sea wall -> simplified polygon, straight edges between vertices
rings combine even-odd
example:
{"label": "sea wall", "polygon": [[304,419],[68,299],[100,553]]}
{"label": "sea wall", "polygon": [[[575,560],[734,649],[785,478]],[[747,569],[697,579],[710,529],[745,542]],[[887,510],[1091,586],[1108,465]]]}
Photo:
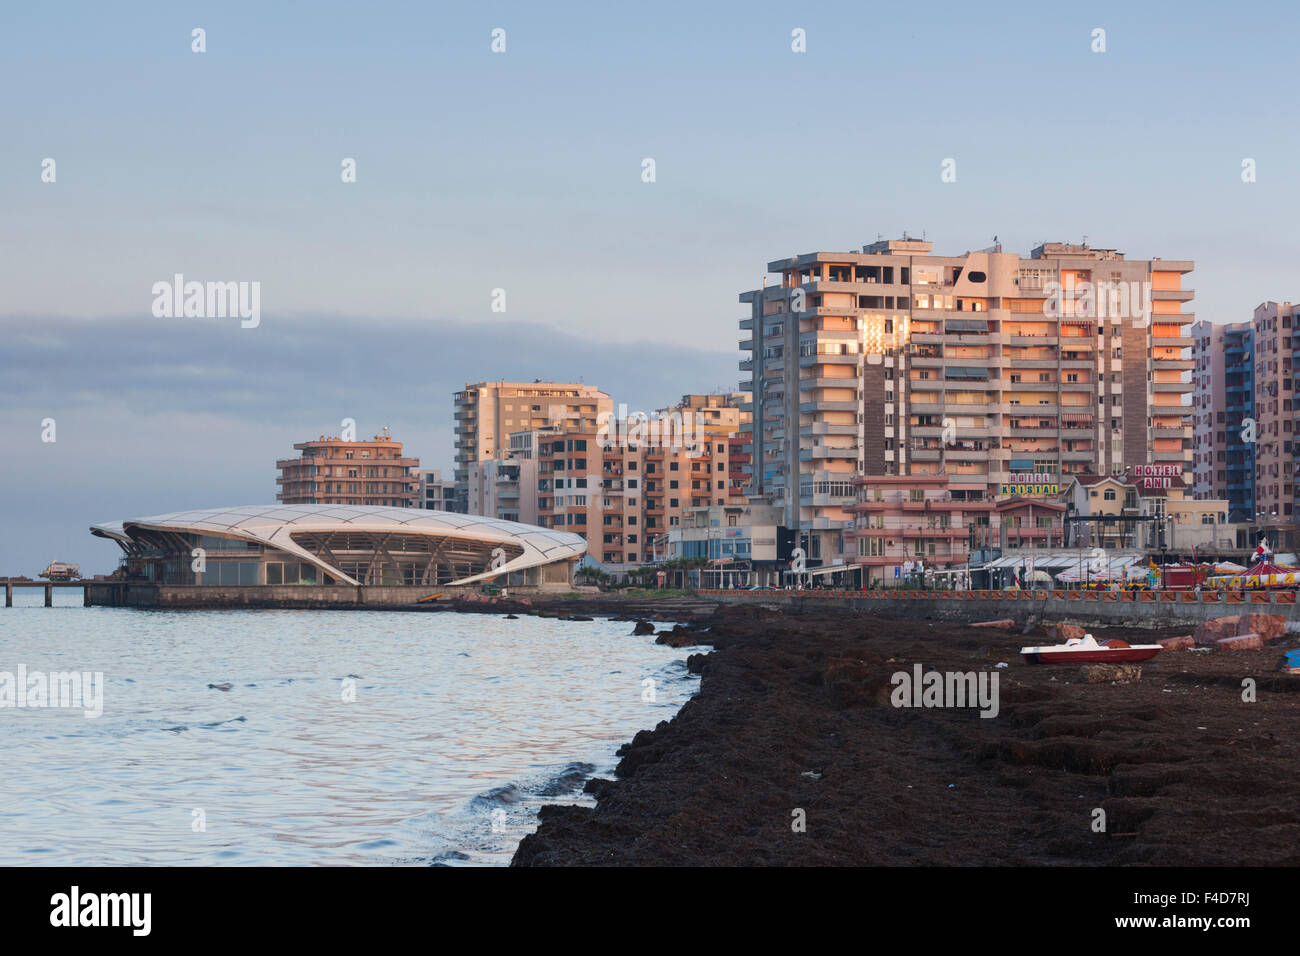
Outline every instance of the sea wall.
{"label": "sea wall", "polygon": [[733,604],[752,603],[789,609],[796,613],[814,607],[842,607],[889,616],[915,616],[968,621],[1011,619],[1021,623],[1029,619],[1161,627],[1250,612],[1278,614],[1300,623],[1295,591],[1255,592],[1227,591],[1190,592],[1180,591],[1093,592],[1052,590],[1030,591],[848,591],[826,590],[800,591],[748,591],[700,590],[699,596]]}
{"label": "sea wall", "polygon": [[[229,608],[358,609],[407,609],[421,606],[420,599],[434,594],[442,595],[441,600],[477,601],[486,599],[475,587],[451,588],[397,586],[203,586],[161,585],[131,582],[88,583],[85,588],[84,606],[141,607],[171,609]],[[524,598],[554,593],[554,588],[508,588],[509,598]]]}

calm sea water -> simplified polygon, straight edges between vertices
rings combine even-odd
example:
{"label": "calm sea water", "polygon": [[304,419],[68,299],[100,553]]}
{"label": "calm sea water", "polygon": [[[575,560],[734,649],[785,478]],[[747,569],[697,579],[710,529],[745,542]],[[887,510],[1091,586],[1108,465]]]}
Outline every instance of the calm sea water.
{"label": "calm sea water", "polygon": [[[104,715],[88,720],[80,710],[0,708],[0,865],[195,864],[504,864],[535,823],[536,807],[549,802],[591,803],[580,791],[586,776],[611,773],[616,749],[638,731],[670,718],[698,685],[684,667],[688,653],[629,636],[632,624],[443,613],[299,611],[153,611],[82,607],[80,590],[55,590],[56,608],[43,608],[41,591],[15,591],[15,608],[0,608],[0,671],[101,671],[104,675]],[[646,678],[653,680],[654,702],[644,701]]]}

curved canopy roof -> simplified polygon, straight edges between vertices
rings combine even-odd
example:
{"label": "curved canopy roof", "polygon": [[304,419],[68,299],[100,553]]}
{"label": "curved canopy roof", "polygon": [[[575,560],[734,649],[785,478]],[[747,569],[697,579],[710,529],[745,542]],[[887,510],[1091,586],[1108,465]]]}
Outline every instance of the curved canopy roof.
{"label": "curved canopy roof", "polygon": [[452,583],[469,584],[479,580],[582,555],[586,550],[586,541],[579,535],[493,518],[440,511],[377,506],[273,504],[184,511],[92,525],[91,534],[128,542],[133,528],[218,535],[261,543],[300,557],[348,583],[359,583],[292,541],[291,533],[328,531],[395,532],[464,538],[487,544],[509,544],[522,548],[522,553],[499,568]]}

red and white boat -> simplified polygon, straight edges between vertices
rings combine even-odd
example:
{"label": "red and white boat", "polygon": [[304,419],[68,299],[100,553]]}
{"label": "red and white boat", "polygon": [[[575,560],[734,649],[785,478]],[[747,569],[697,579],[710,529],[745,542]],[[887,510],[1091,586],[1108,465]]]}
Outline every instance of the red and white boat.
{"label": "red and white boat", "polygon": [[1061,645],[1029,647],[1023,647],[1021,653],[1027,663],[1097,663],[1142,661],[1156,656],[1163,648],[1158,644],[1132,645],[1122,639],[1114,638],[1099,643],[1090,633],[1081,638],[1074,638]]}

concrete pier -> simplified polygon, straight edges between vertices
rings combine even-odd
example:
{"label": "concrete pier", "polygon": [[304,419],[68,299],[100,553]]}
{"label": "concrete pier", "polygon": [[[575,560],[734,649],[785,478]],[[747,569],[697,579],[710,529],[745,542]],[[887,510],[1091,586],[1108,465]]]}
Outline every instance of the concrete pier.
{"label": "concrete pier", "polygon": [[44,592],[44,607],[53,607],[53,591],[55,587],[72,588],[87,588],[91,582],[79,581],[42,581],[27,579],[19,580],[3,579],[5,594],[5,608],[13,608],[13,592],[15,588],[23,587],[32,588],[41,587]]}
{"label": "concrete pier", "polygon": [[[442,599],[429,605],[452,601],[483,599],[478,587],[384,586],[320,585],[311,586],[261,585],[239,586],[161,585],[146,582],[93,582],[86,585],[85,606],[133,607],[191,609],[285,608],[304,609],[364,609],[403,610],[424,608],[421,598],[441,593]],[[513,587],[507,589],[509,598],[552,597],[575,590],[567,586]]]}

